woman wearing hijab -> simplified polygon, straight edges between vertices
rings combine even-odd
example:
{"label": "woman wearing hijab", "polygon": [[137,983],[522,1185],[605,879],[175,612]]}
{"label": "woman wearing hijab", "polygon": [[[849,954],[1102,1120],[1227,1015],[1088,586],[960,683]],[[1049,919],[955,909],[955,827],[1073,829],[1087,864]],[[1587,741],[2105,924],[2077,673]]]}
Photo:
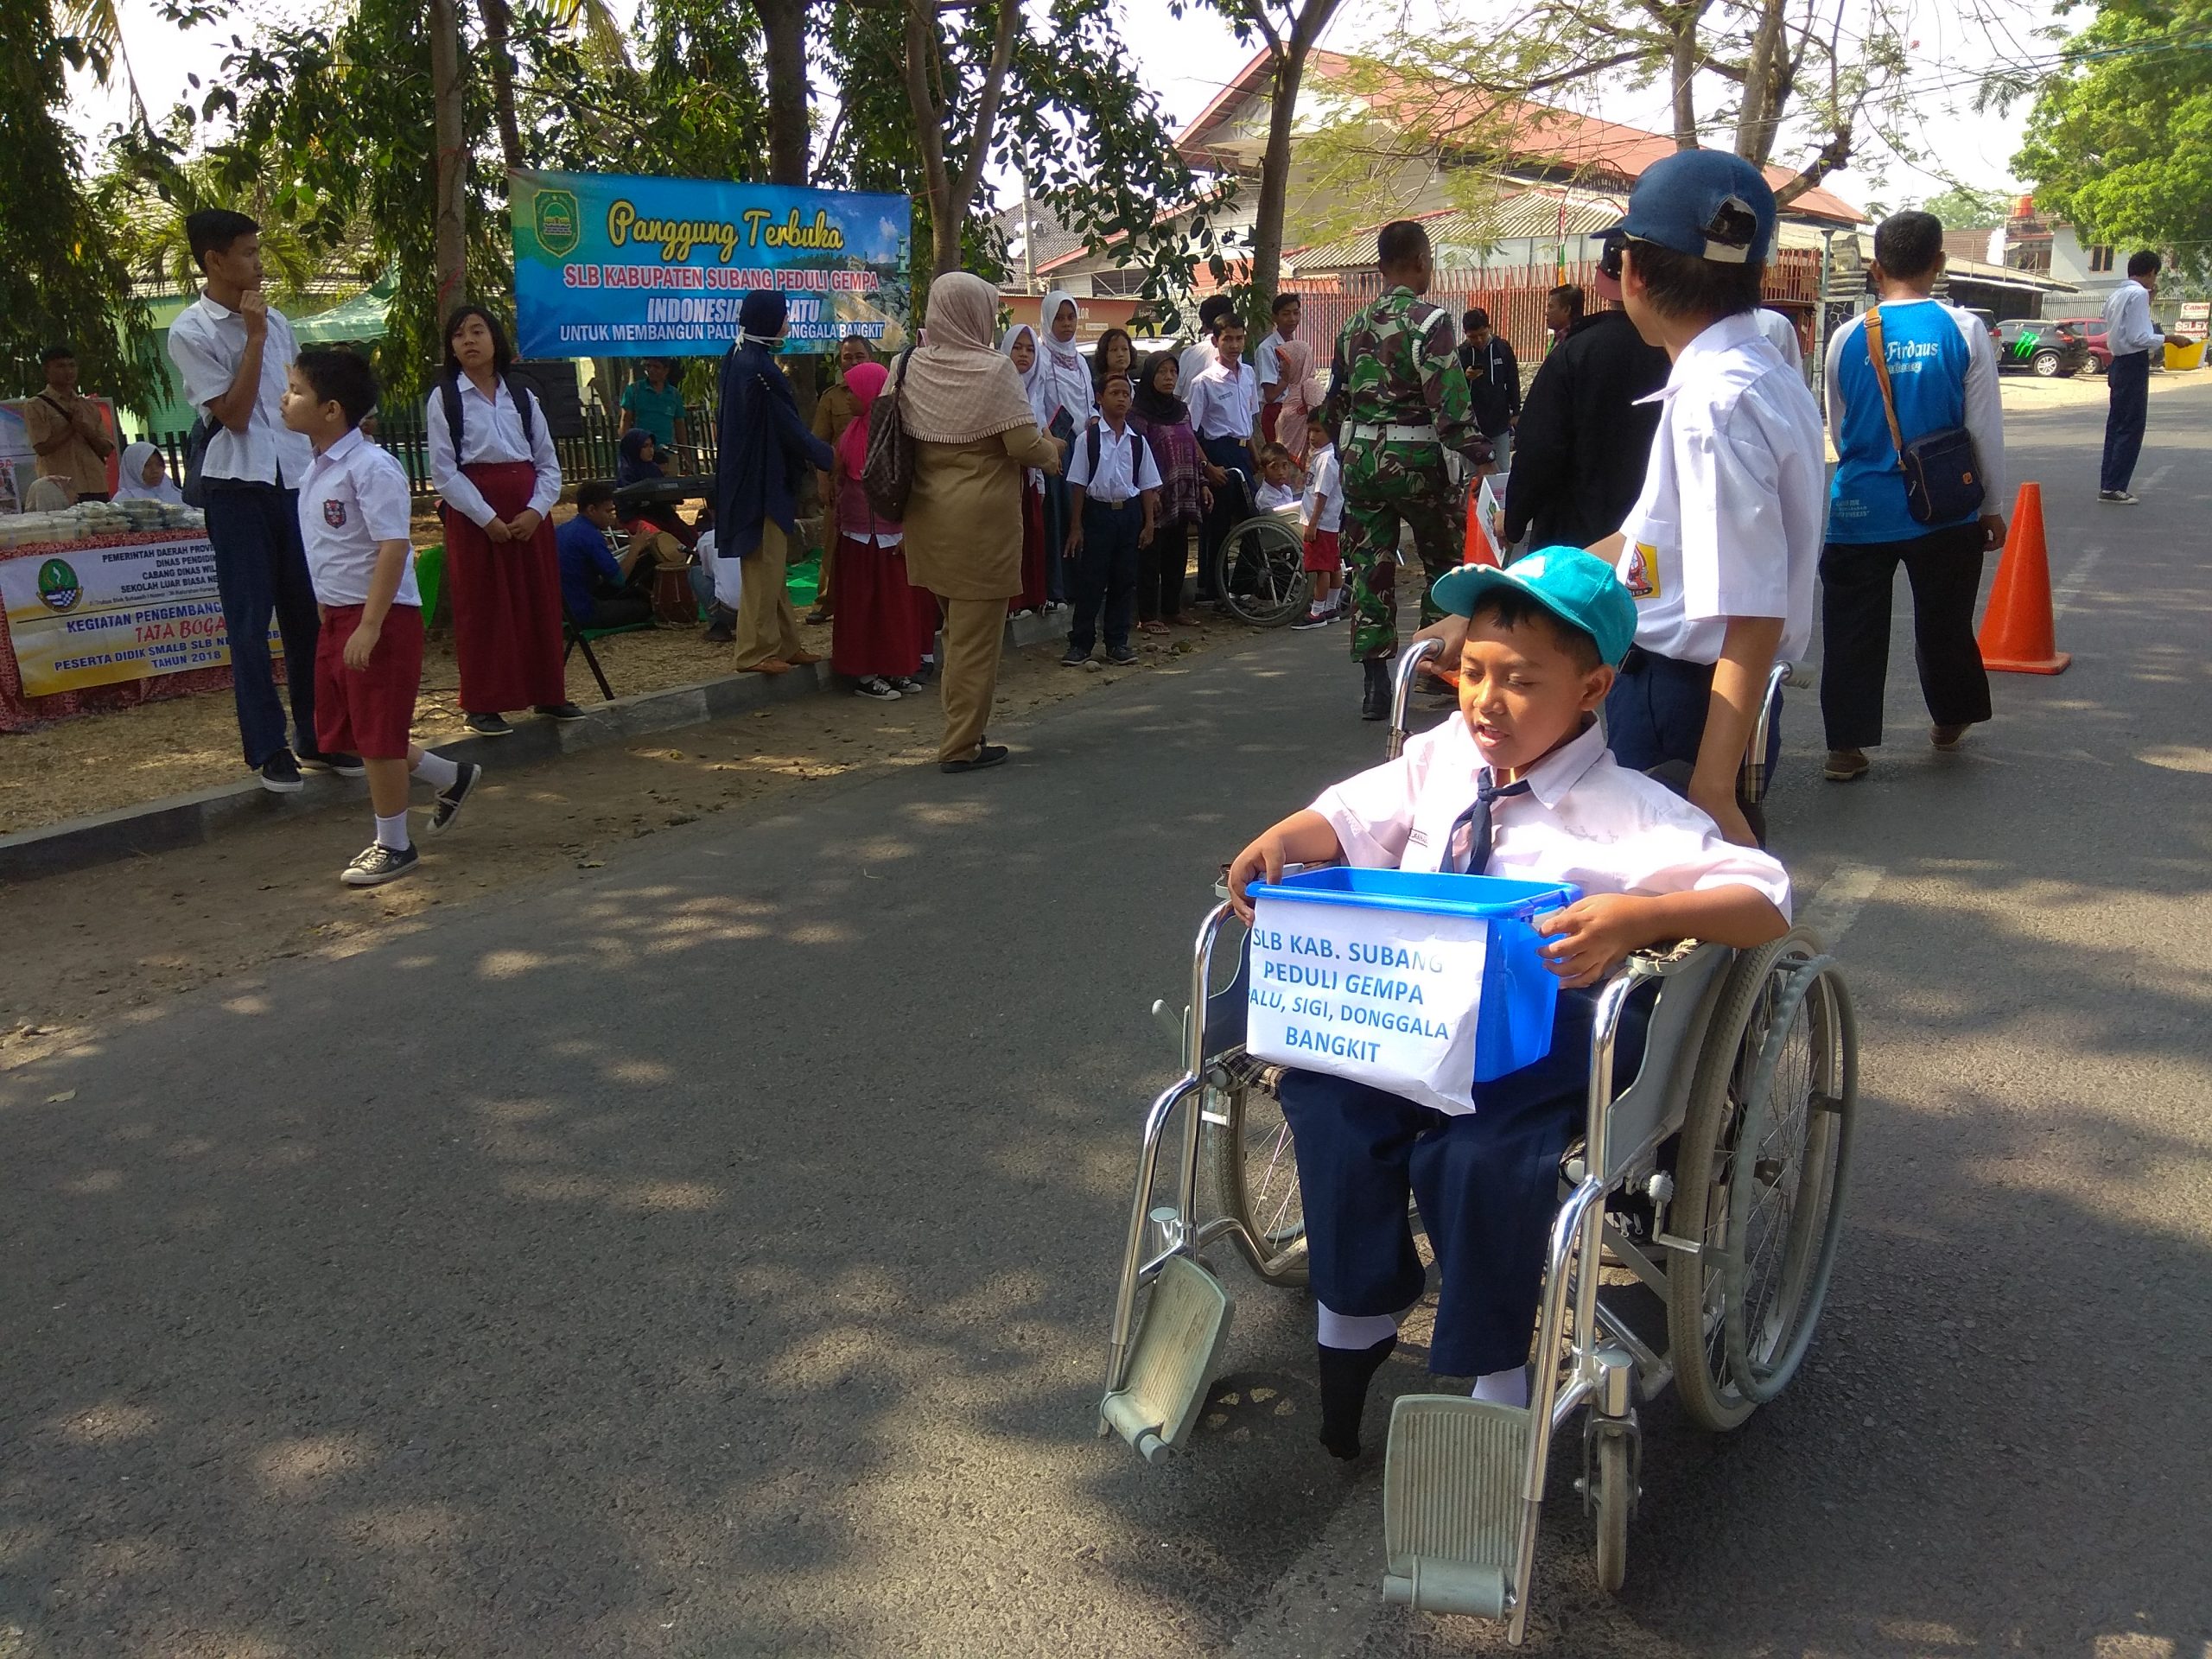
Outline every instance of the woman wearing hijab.
{"label": "woman wearing hijab", "polygon": [[112,499],[118,502],[143,499],[181,506],[183,501],[178,486],[168,475],[165,460],[156,446],[143,440],[126,447],[118,466],[118,486]]}
{"label": "woman wearing hijab", "polygon": [[928,291],[925,343],[906,359],[898,389],[905,429],[916,442],[913,483],[904,525],[909,578],[937,596],[944,609],[943,697],[946,726],[938,756],[942,772],[963,772],[998,765],[1007,760],[1007,748],[984,741],[1000,658],[1007,601],[1020,590],[1021,509],[1025,468],[1058,475],[1064,449],[1039,431],[1036,414],[1010,359],[992,346],[998,296],[992,284],[968,272],[938,276]]}
{"label": "woman wearing hijab", "polygon": [[801,423],[792,388],[774,359],[786,324],[786,302],[776,289],[748,291],[740,307],[740,332],[721,369],[715,515],[718,556],[744,560],[743,582],[735,632],[735,664],[739,671],[779,674],[820,659],[804,650],[785,586],[790,539],[796,532],[796,499],[808,467],[827,472],[835,467],[834,454]]}
{"label": "woman wearing hijab", "polygon": [[1161,351],[1147,358],[1137,378],[1131,420],[1149,445],[1162,482],[1154,537],[1148,547],[1141,548],[1137,600],[1140,632],[1166,634],[1171,624],[1183,623],[1179,607],[1188,561],[1188,537],[1211,507],[1211,493],[1204,479],[1205,459],[1190,422],[1187,406],[1177,393],[1179,370],[1177,353]]}
{"label": "woman wearing hijab", "polygon": [[[1052,608],[1045,535],[1045,505],[1047,480],[1043,472],[1032,467],[1026,472],[1022,493],[1023,542],[1020,572],[1021,591],[1009,604],[1009,611],[1044,613]],[[1039,385],[1038,332],[1028,324],[1015,324],[1002,336],[1001,349],[1012,361],[1035,410]],[[1038,423],[1042,431],[1045,423],[1040,411]]]}
{"label": "woman wearing hijab", "polygon": [[1290,454],[1300,470],[1304,472],[1308,412],[1319,406],[1313,370],[1314,353],[1311,342],[1294,337],[1279,343],[1275,359],[1281,392],[1274,407],[1276,439]]}
{"label": "woman wearing hijab", "polygon": [[512,352],[499,321],[480,307],[463,304],[446,321],[444,365],[424,404],[429,470],[440,499],[446,542],[445,574],[464,722],[473,733],[493,737],[512,733],[504,711],[525,708],[554,720],[582,720],[584,712],[566,696],[563,596],[555,531],[547,517],[562,493],[562,477],[545,410],[526,384],[509,378]]}
{"label": "woman wearing hijab", "polygon": [[[1040,308],[1039,357],[1031,397],[1043,432],[1067,446],[1095,415],[1095,395],[1089,368],[1076,345],[1079,313],[1076,300],[1062,289],[1046,294]],[[1045,500],[1048,592],[1054,606],[1065,601],[1066,588],[1065,550],[1072,523],[1067,486],[1061,477],[1048,475]]]}
{"label": "woman wearing hijab", "polygon": [[923,612],[907,577],[901,524],[877,514],[861,484],[866,461],[869,413],[887,377],[884,366],[868,361],[847,370],[842,384],[856,406],[856,414],[835,443],[832,499],[839,538],[837,562],[842,597],[835,613],[831,664],[835,672],[855,679],[857,696],[887,701],[923,690],[916,677],[936,631],[936,603],[925,594],[927,631],[923,630]]}

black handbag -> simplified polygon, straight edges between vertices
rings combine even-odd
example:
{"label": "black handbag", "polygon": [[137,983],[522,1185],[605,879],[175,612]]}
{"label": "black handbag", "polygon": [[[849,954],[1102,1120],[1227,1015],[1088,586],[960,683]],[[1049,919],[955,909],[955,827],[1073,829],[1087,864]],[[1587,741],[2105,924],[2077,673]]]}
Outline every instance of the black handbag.
{"label": "black handbag", "polygon": [[1887,422],[1905,482],[1908,510],[1917,523],[1934,525],[1953,524],[1978,514],[1985,503],[1986,486],[1971,433],[1963,426],[1942,429],[1906,442],[1903,437],[1897,414],[1878,304],[1865,314],[1865,333]]}
{"label": "black handbag", "polygon": [[910,346],[898,360],[893,379],[871,410],[861,484],[873,512],[891,524],[902,523],[912,492],[916,462],[915,442],[906,429],[901,402],[904,381],[914,348]]}

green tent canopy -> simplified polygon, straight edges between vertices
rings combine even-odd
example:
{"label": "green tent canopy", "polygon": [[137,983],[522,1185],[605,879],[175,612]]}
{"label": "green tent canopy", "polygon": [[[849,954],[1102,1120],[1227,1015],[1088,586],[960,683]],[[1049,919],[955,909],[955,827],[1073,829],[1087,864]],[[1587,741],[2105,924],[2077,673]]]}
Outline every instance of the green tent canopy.
{"label": "green tent canopy", "polygon": [[372,287],[354,297],[325,311],[290,319],[295,337],[302,344],[378,340],[386,334],[388,312],[396,285],[389,273]]}

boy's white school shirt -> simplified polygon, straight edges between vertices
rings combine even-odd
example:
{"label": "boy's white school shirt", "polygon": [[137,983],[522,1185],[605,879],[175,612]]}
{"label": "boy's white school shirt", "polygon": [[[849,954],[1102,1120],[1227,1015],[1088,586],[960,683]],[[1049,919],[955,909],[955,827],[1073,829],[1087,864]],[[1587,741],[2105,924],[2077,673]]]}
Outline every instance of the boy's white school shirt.
{"label": "boy's white school shirt", "polygon": [[[285,316],[273,306],[269,308],[255,403],[245,433],[218,424],[209,437],[202,464],[203,477],[264,483],[296,491],[314,458],[310,441],[284,425],[280,404],[287,385],[287,369],[296,359],[296,338]],[[244,315],[203,295],[170,322],[168,351],[179,372],[186,401],[200,411],[228,391],[247,346]]]}
{"label": "boy's white school shirt", "polygon": [[[1709,816],[1651,779],[1616,765],[1597,723],[1528,771],[1529,792],[1499,798],[1492,803],[1492,851],[1483,874],[1511,879],[1573,883],[1589,894],[1700,891],[1732,885],[1751,886],[1789,915],[1790,886],[1787,872],[1771,855],[1726,842]],[[1463,714],[1409,741],[1402,757],[1325,790],[1312,808],[1332,823],[1349,865],[1433,872],[1442,868],[1455,823],[1475,801],[1484,760]]]}
{"label": "boy's white school shirt", "polygon": [[[399,462],[355,428],[312,460],[298,486],[297,508],[307,563],[317,601],[328,607],[365,604],[382,542],[410,540],[411,515],[409,480]],[[410,547],[392,604],[421,607]]]}
{"label": "boy's white school shirt", "polygon": [[1292,486],[1270,483],[1262,483],[1255,495],[1255,506],[1261,512],[1272,512],[1299,505],[1300,493]]}
{"label": "boy's white school shirt", "polygon": [[1784,621],[1778,658],[1801,661],[1811,641],[1816,575],[1826,524],[1825,448],[1820,413],[1809,391],[1764,336],[1757,314],[1742,314],[1711,325],[1683,350],[1662,391],[1639,401],[1662,404],[1640,498],[1621,528],[1625,544],[1616,568],[1637,601],[1637,645],[1656,655],[1705,664],[1718,660],[1730,617],[1777,618]]}
{"label": "boy's white school shirt", "polygon": [[[1306,524],[1324,532],[1337,533],[1340,531],[1343,506],[1340,473],[1335,448],[1330,444],[1315,452],[1312,457],[1308,481],[1303,498],[1303,514]],[[1317,524],[1316,499],[1321,505]]]}

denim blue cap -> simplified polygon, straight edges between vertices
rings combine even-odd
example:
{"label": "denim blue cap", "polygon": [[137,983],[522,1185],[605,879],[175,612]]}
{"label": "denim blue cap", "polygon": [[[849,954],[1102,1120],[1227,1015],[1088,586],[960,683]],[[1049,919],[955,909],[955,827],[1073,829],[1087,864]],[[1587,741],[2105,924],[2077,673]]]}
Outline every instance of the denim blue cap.
{"label": "denim blue cap", "polygon": [[1446,613],[1470,616],[1483,594],[1498,588],[1513,588],[1535,601],[1567,624],[1592,637],[1604,662],[1617,667],[1634,642],[1637,621],[1634,601],[1611,566],[1586,550],[1568,546],[1552,546],[1527,554],[1505,569],[1471,563],[1448,573],[1435,582],[1431,597]]}
{"label": "denim blue cap", "polygon": [[1630,194],[1625,216],[1613,230],[1627,236],[1718,264],[1764,263],[1773,249],[1777,205],[1771,188],[1758,168],[1730,152],[1710,149],[1679,151],[1652,164],[1639,177]]}

